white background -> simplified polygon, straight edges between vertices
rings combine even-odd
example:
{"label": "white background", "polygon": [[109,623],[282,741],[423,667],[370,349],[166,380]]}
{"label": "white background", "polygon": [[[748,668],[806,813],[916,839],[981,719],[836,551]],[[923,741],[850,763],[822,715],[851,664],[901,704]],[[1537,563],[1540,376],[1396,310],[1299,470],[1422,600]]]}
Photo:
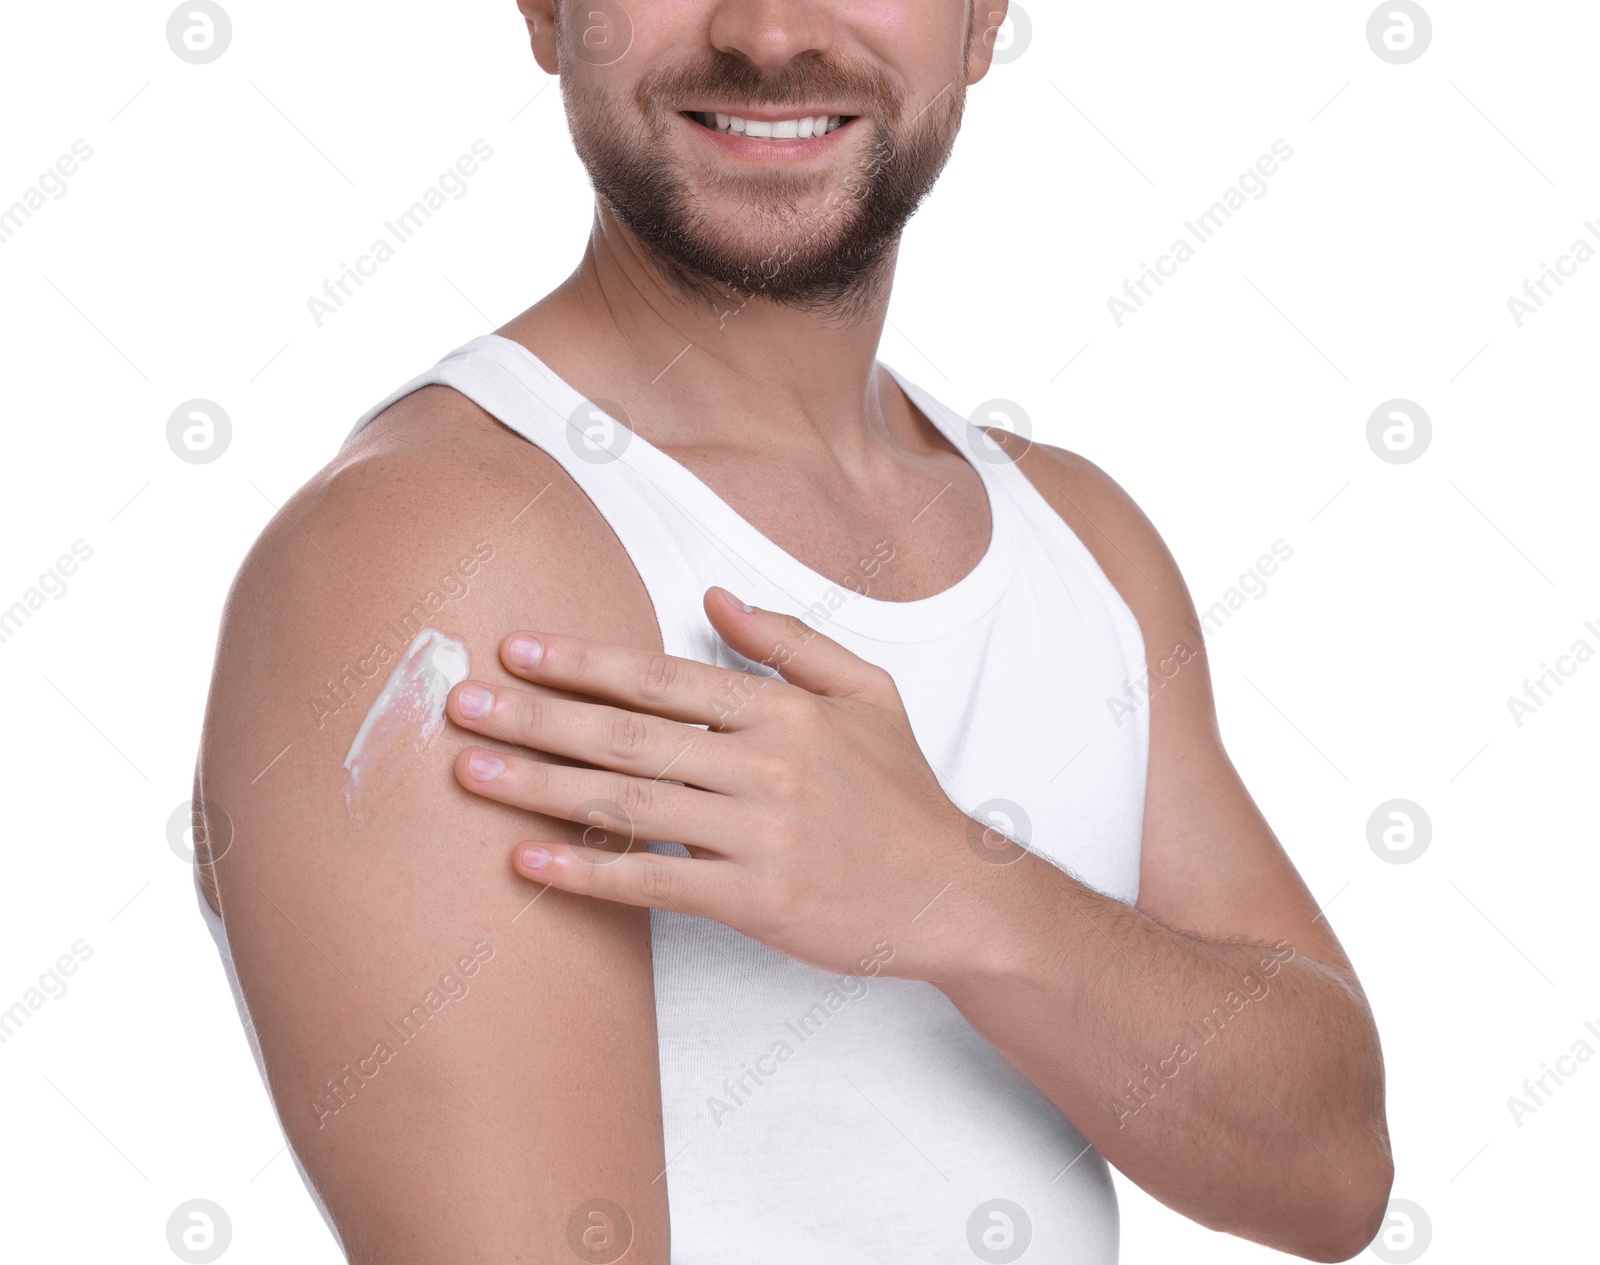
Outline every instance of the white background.
{"label": "white background", "polygon": [[[1517,1125],[1506,1099],[1600,1022],[1593,914],[1597,658],[1519,727],[1505,701],[1581,637],[1600,651],[1595,535],[1597,259],[1518,328],[1505,300],[1597,223],[1595,5],[1432,3],[1433,44],[1411,65],[1387,64],[1367,46],[1367,3],[1033,5],[1029,45],[974,90],[954,161],[907,235],[882,357],[963,412],[994,396],[1022,404],[1038,438],[1083,452],[1129,488],[1166,537],[1204,609],[1280,538],[1294,555],[1211,641],[1221,720],[1230,752],[1360,969],[1385,1042],[1397,1196],[1421,1206],[1432,1227],[1424,1261],[1497,1261],[1592,1253],[1598,1058]],[[191,66],[169,51],[164,4],[8,5],[0,47],[0,208],[82,137],[94,155],[0,250],[7,442],[0,608],[20,598],[76,539],[94,554],[0,649],[9,834],[0,1007],[11,1005],[78,939],[93,957],[0,1048],[6,1256],[23,1261],[170,1261],[165,1220],[184,1199],[216,1200],[234,1225],[227,1262],[338,1259],[284,1148],[166,823],[188,798],[220,607],[236,565],[277,504],[333,455],[356,415],[448,350],[510,318],[568,274],[581,249],[591,203],[553,85],[533,63],[513,1],[377,5],[225,0],[235,29],[221,60]],[[304,303],[480,137],[496,152],[455,200],[320,329]],[[1105,302],[1281,137],[1294,157],[1138,314],[1116,327]],[[1275,1254],[1187,1223],[1121,1178],[1125,1260],[1252,1261]],[[213,464],[183,463],[166,444],[167,415],[195,396],[219,402],[233,420],[232,444]],[[1431,415],[1432,445],[1409,465],[1380,461],[1365,440],[1369,413],[1401,396]],[[1395,865],[1368,847],[1368,815],[1394,797],[1423,806],[1433,840],[1419,860]]]}

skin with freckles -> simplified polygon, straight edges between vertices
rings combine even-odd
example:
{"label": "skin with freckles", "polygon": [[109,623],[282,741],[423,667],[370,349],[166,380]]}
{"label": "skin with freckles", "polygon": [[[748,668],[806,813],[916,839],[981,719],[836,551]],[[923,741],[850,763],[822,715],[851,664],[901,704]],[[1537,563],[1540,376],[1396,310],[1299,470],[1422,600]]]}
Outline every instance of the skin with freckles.
{"label": "skin with freckles", "polygon": [[[932,984],[1130,1180],[1199,1222],[1320,1261],[1351,1257],[1375,1234],[1392,1182],[1378,1036],[1352,965],[1222,749],[1197,617],[1182,577],[1155,529],[1116,483],[1080,456],[1035,443],[1017,464],[1092,552],[1140,622],[1153,667],[1180,641],[1202,649],[1149,703],[1151,745],[1138,906],[1110,901],[1029,853],[1001,867],[977,859],[963,818],[932,778],[888,675],[785,617],[706,594],[705,615],[731,648],[780,671],[730,715],[705,703],[726,696],[728,673],[664,657],[649,595],[608,526],[557,463],[450,390],[430,386],[389,407],[283,508],[241,568],[224,620],[196,783],[233,818],[232,848],[200,874],[223,913],[285,1128],[340,1225],[353,1262],[569,1261],[568,1219],[595,1197],[623,1206],[632,1222],[629,1262],[671,1261],[647,908],[703,913],[816,967],[851,969],[838,953],[887,912],[927,909],[884,970]],[[559,78],[575,145],[598,190],[591,237],[571,276],[497,332],[524,344],[585,397],[618,403],[636,432],[685,466],[769,539],[835,583],[854,571],[864,539],[897,541],[873,597],[904,602],[942,592],[972,571],[992,529],[982,480],[876,362],[903,225],[949,156],[967,91],[983,79],[1004,0],[518,0],[538,66]],[[474,673],[450,693],[449,725],[365,823],[344,812],[341,764],[371,697],[312,722],[303,703],[449,566],[453,549],[492,540],[496,560],[451,614]],[[305,1102],[458,955],[486,936],[496,952],[471,989],[320,1130]],[[1168,1092],[1134,1115],[1118,1104],[1129,1051],[1168,1052],[1172,1034],[1271,960],[1271,991]],[[819,141],[724,136],[695,118],[710,110],[764,122],[813,113],[849,119]],[[611,45],[593,25],[625,8],[626,37]],[[652,838],[683,841],[688,859],[643,852]],[[977,225],[971,250],[982,257],[1004,229]],[[543,646],[536,662],[513,657],[519,631]]]}

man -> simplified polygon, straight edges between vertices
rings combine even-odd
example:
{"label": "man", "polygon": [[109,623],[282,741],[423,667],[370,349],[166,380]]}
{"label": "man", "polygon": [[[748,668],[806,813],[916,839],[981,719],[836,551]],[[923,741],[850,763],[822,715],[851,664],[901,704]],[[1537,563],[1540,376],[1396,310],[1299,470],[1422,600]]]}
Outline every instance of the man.
{"label": "man", "polygon": [[1195,611],[1169,551],[1120,487],[1082,457],[975,429],[875,358],[901,229],[941,170],[1004,13],[982,0],[638,0],[519,0],[540,66],[560,76],[570,127],[598,194],[591,241],[568,281],[494,334],[475,339],[368,412],[341,452],[273,520],[241,569],[226,611],[197,779],[206,909],[231,960],[289,1141],[352,1261],[618,1261],[773,1262],[1112,1261],[1119,1229],[1107,1162],[1194,1220],[1319,1261],[1348,1259],[1376,1234],[1392,1181],[1377,1034],[1351,964],[1222,751]]}

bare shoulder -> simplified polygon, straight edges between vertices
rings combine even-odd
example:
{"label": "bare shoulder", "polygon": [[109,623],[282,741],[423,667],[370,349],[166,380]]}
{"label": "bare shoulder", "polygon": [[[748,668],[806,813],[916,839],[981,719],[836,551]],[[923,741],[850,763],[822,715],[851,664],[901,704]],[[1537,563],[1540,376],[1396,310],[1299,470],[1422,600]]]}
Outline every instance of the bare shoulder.
{"label": "bare shoulder", "polygon": [[[374,420],[292,496],[267,524],[240,564],[224,608],[213,672],[212,697],[249,698],[256,715],[282,715],[285,744],[251,753],[294,760],[295,736],[307,722],[315,736],[301,736],[299,750],[350,738],[382,684],[386,669],[423,627],[435,626],[466,640],[475,672],[497,668],[497,643],[508,632],[531,626],[651,648],[661,645],[648,594],[622,546],[595,507],[555,460],[452,389],[430,385],[401,399]],[[213,799],[222,768],[207,761],[225,749],[217,741],[228,717],[209,714],[197,777]],[[213,874],[202,866],[202,883],[214,898]]]}
{"label": "bare shoulder", "polygon": [[365,711],[375,693],[370,665],[391,660],[424,625],[473,635],[472,663],[493,666],[502,635],[529,626],[656,648],[660,642],[648,595],[620,543],[593,505],[555,460],[450,388],[430,385],[404,398],[376,418],[286,502],[247,552],[228,595],[217,651],[214,683],[271,691],[261,705],[284,712],[295,727],[305,718],[320,732],[351,728],[346,711]]}
{"label": "bare shoulder", "polygon": [[[1017,464],[1043,496],[1083,542],[1138,619],[1151,655],[1167,654],[1187,630],[1189,640],[1198,643],[1200,635],[1193,604],[1174,557],[1154,525],[1128,492],[1100,467],[1079,454],[1054,446],[1034,442],[1019,456]],[[994,429],[990,434],[1001,447],[1016,446],[1016,437]]]}
{"label": "bare shoulder", "polygon": [[361,594],[394,582],[424,580],[430,568],[464,562],[476,545],[480,564],[473,588],[476,604],[512,601],[521,593],[562,600],[561,615],[647,636],[654,625],[644,588],[621,546],[592,504],[555,460],[450,388],[430,385],[402,399],[381,414],[299,490],[268,525],[240,569],[240,586],[290,572],[313,591],[273,592],[277,601],[313,600],[324,618]]}
{"label": "bare shoulder", "polygon": [[223,613],[197,774],[215,860],[209,869],[280,1117],[356,1261],[527,1259],[530,1238],[555,1252],[574,1208],[603,1196],[629,1210],[642,1260],[666,1260],[666,1217],[653,994],[647,912],[538,888],[511,870],[510,850],[521,838],[558,836],[565,824],[470,796],[454,781],[453,762],[469,736],[447,724],[400,747],[400,775],[358,814],[346,800],[346,753],[410,640],[426,626],[462,643],[475,679],[522,687],[497,661],[501,639],[518,628],[546,629],[658,648],[653,611],[637,574],[597,511],[552,459],[446,387],[427,387],[389,408],[281,508],[244,559]]}
{"label": "bare shoulder", "polygon": [[[1222,744],[1204,632],[1180,569],[1156,528],[1128,493],[1103,470],[1079,454],[1037,443],[1018,456],[1018,465],[1091,552],[1141,624],[1148,675],[1150,740],[1138,908],[1168,926],[1210,937],[1274,944],[1286,938],[1306,955],[1349,974],[1349,961],[1287,854],[1253,800]],[[1017,438],[993,430],[994,441],[1004,448]]]}

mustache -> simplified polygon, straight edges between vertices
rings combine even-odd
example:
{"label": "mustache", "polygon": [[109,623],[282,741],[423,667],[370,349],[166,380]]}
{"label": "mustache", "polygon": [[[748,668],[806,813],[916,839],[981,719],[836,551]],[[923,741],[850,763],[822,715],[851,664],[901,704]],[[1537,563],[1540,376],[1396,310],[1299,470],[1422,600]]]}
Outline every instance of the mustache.
{"label": "mustache", "polygon": [[636,103],[648,113],[693,108],[696,104],[734,102],[759,106],[806,106],[821,103],[839,106],[834,112],[894,119],[899,115],[905,96],[881,66],[838,59],[794,60],[772,73],[735,54],[713,50],[709,56],[688,66],[659,68],[643,77],[635,88]]}

